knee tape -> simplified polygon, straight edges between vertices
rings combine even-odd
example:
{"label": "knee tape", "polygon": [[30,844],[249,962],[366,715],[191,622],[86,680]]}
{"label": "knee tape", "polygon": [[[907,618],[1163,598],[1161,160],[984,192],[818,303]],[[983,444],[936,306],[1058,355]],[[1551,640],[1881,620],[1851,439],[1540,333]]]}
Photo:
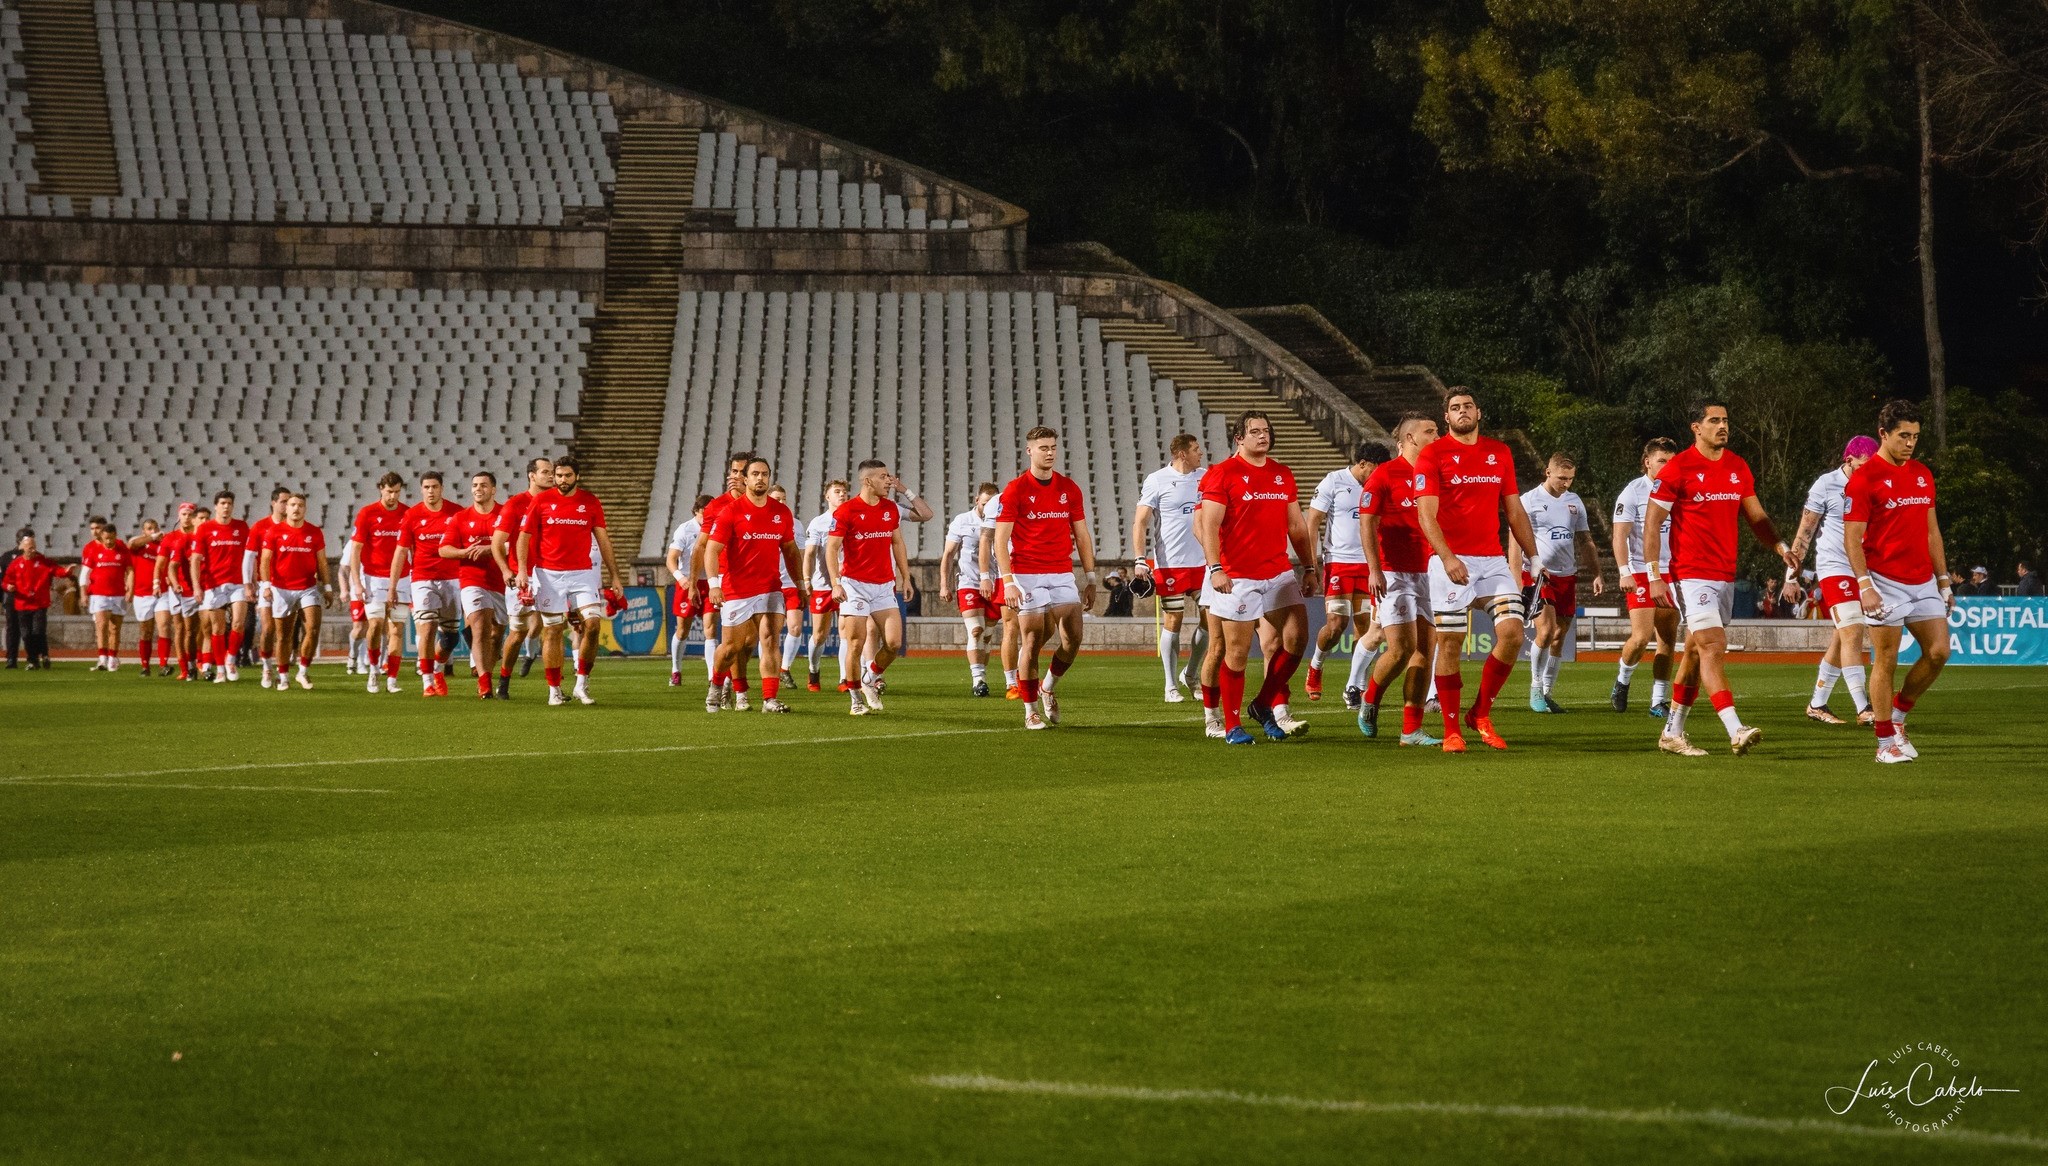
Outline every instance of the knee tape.
{"label": "knee tape", "polygon": [[1520,623],[1526,621],[1526,607],[1520,595],[1495,597],[1490,604],[1490,612],[1496,625],[1510,620]]}
{"label": "knee tape", "polygon": [[978,636],[986,626],[986,616],[978,610],[963,615],[963,621],[972,634]]}
{"label": "knee tape", "polygon": [[1331,616],[1349,617],[1354,613],[1351,599],[1344,596],[1334,596],[1325,599],[1326,613]]}
{"label": "knee tape", "polygon": [[1686,610],[1685,615],[1685,623],[1689,632],[1693,633],[1721,629],[1723,624],[1719,610],[1712,607],[1702,606]]}
{"label": "knee tape", "polygon": [[1462,635],[1469,625],[1469,613],[1464,608],[1452,611],[1435,613],[1434,625],[1438,630]]}
{"label": "knee tape", "polygon": [[563,626],[567,621],[566,613],[542,613],[540,618],[544,627],[555,628]]}
{"label": "knee tape", "polygon": [[1159,598],[1158,605],[1162,611],[1176,614],[1184,610],[1187,604],[1188,595],[1184,593],[1172,596]]}
{"label": "knee tape", "polygon": [[1838,628],[1853,626],[1867,626],[1868,620],[1859,602],[1845,602],[1833,605],[1830,609],[1830,616],[1834,625]]}

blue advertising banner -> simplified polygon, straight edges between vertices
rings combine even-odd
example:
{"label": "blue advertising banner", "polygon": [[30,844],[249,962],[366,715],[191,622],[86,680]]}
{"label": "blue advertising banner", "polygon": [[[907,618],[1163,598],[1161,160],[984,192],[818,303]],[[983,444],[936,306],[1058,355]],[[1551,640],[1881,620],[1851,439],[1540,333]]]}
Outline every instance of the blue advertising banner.
{"label": "blue advertising banner", "polygon": [[[2022,597],[1960,597],[1948,620],[1951,638],[1950,665],[2048,665],[2048,597]],[[1900,653],[1902,663],[1919,659],[1919,647],[1908,634]]]}
{"label": "blue advertising banner", "polygon": [[649,655],[661,651],[666,611],[661,590],[653,587],[629,587],[625,589],[627,605],[624,611],[609,620],[610,641],[606,646],[631,657]]}

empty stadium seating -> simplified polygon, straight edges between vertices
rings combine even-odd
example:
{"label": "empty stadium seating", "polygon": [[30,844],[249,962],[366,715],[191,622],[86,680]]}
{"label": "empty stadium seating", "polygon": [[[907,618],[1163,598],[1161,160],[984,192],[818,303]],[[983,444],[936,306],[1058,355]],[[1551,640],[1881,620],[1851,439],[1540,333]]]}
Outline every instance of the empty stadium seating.
{"label": "empty stadium seating", "polygon": [[72,205],[68,197],[31,194],[31,185],[39,182],[33,144],[26,139],[33,132],[22,82],[26,74],[21,64],[22,46],[19,11],[11,8],[0,9],[0,210],[9,215],[46,214],[71,214]]}
{"label": "empty stadium seating", "polygon": [[477,292],[308,288],[42,284],[8,282],[0,290],[0,459],[18,470],[19,488],[0,503],[0,526],[30,525],[55,534],[61,546],[89,512],[106,511],[126,525],[227,485],[251,497],[277,482],[308,487],[316,521],[328,526],[369,494],[368,480],[390,467],[409,474],[431,466],[455,475],[484,467],[505,476],[530,457],[561,451],[574,430],[588,304],[570,291]]}
{"label": "empty stadium seating", "polygon": [[741,228],[792,228],[918,230],[967,229],[970,220],[928,219],[924,207],[907,207],[901,193],[887,193],[877,182],[842,182],[839,172],[830,168],[793,168],[751,144],[741,144],[732,132],[700,132],[693,203],[695,207],[735,211],[735,225]]}
{"label": "empty stadium seating", "polygon": [[263,18],[253,5],[96,0],[95,8],[122,194],[90,200],[92,217],[290,222],[560,224],[566,212],[601,207],[614,175],[603,138],[618,128],[607,94],[566,90],[560,79],[523,77],[511,64],[476,63],[466,51],[413,49],[402,36],[347,34],[338,20]]}
{"label": "empty stadium seating", "polygon": [[1048,424],[1063,436],[1061,468],[1087,491],[1091,534],[1104,558],[1120,557],[1126,524],[1144,475],[1164,463],[1170,437],[1183,430],[1197,433],[1211,451],[1225,449],[1223,417],[1205,414],[1197,396],[1151,375],[1146,359],[1102,340],[1100,322],[1044,293],[975,290],[902,294],[870,291],[683,291],[678,309],[675,354],[642,554],[655,555],[696,494],[720,489],[726,454],[751,447],[770,458],[800,517],[818,513],[823,486],[869,456],[881,457],[927,496],[939,518],[908,531],[910,555],[936,559],[942,549],[946,516],[965,507],[980,480],[1007,481],[1021,471],[1022,437],[1033,425]]}

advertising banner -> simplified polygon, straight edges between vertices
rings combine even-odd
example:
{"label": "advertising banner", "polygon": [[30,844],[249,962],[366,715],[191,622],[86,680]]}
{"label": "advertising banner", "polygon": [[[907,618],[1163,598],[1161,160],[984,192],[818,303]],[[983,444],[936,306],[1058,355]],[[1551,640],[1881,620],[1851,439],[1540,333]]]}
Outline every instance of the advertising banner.
{"label": "advertising banner", "polygon": [[[1950,665],[2048,665],[2048,597],[1960,597],[1948,620],[1951,637]],[[1917,660],[1921,652],[1909,633],[1901,646],[1900,658],[1903,663]]]}

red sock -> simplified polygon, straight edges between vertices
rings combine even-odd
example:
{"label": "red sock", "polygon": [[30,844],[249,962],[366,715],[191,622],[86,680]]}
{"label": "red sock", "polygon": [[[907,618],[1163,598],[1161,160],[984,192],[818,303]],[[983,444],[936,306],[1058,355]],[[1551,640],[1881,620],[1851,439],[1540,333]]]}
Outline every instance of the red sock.
{"label": "red sock", "polygon": [[761,683],[761,689],[764,700],[772,700],[777,698],[779,693],[779,676],[772,676],[764,673]]}
{"label": "red sock", "polygon": [[1481,683],[1473,711],[1476,716],[1488,716],[1498,693],[1503,689],[1513,670],[1514,664],[1512,660],[1503,661],[1490,653],[1483,662]]}
{"label": "red sock", "polygon": [[433,636],[422,637],[419,654],[416,663],[418,672],[424,676],[431,676],[435,673],[434,658],[435,645]]}
{"label": "red sock", "polygon": [[1896,711],[1903,712],[1910,712],[1916,702],[1901,695],[1895,695],[1892,702]]}
{"label": "red sock", "polygon": [[1382,686],[1377,678],[1368,679],[1368,683],[1363,692],[1362,699],[1365,704],[1376,707],[1380,705],[1383,691]]}
{"label": "red sock", "polygon": [[564,671],[559,667],[547,667],[544,669],[547,684],[551,688],[560,688]]}
{"label": "red sock", "polygon": [[400,672],[401,660],[399,653],[391,653],[386,656],[386,676],[394,681]]}
{"label": "red sock", "polygon": [[747,677],[744,672],[733,674],[732,679],[736,693],[745,693],[749,691],[749,686]]}
{"label": "red sock", "polygon": [[139,658],[142,666],[147,667],[150,663],[155,641],[153,637],[141,640],[139,646]]}
{"label": "red sock", "polygon": [[1422,725],[1423,710],[1421,706],[1409,704],[1403,704],[1403,733],[1407,734],[1419,731]]}
{"label": "red sock", "polygon": [[1462,675],[1457,673],[1438,675],[1436,679],[1437,695],[1447,733],[1458,734],[1462,731],[1459,724],[1460,705],[1462,698]]}
{"label": "red sock", "polygon": [[310,667],[313,658],[309,655],[300,655],[299,660],[301,667]]}
{"label": "red sock", "polygon": [[1072,661],[1064,661],[1055,655],[1050,662],[1049,670],[1051,675],[1056,677],[1064,675],[1070,666]]}
{"label": "red sock", "polygon": [[1037,701],[1040,697],[1041,682],[1036,678],[1020,678],[1020,684],[1021,694],[1024,701],[1028,703]]}
{"label": "red sock", "polygon": [[501,666],[498,674],[500,678],[507,679],[511,677],[513,670],[513,665],[510,663],[506,663]]}
{"label": "red sock", "polygon": [[476,678],[477,687],[480,694],[488,694],[492,689],[491,679],[489,673],[479,673]]}
{"label": "red sock", "polygon": [[1710,701],[1712,706],[1717,713],[1734,705],[1735,701],[1731,690],[1724,689],[1710,694]]}
{"label": "red sock", "polygon": [[1695,704],[1698,694],[1698,687],[1694,685],[1676,685],[1673,689],[1673,696],[1677,703],[1685,707],[1689,708]]}
{"label": "red sock", "polygon": [[1289,692],[1288,685],[1301,660],[1299,655],[1281,649],[1268,661],[1262,679],[1262,685],[1255,702],[1264,707],[1288,703]]}
{"label": "red sock", "polygon": [[1218,708],[1220,704],[1220,688],[1216,685],[1205,684],[1200,686],[1202,703],[1205,708],[1212,709]]}
{"label": "red sock", "polygon": [[231,631],[227,636],[229,657],[238,657],[244,642],[243,632],[238,628]]}
{"label": "red sock", "polygon": [[1225,664],[1219,666],[1219,695],[1222,706],[1223,720],[1226,730],[1241,727],[1241,712],[1246,681],[1245,669],[1233,669]]}
{"label": "red sock", "polygon": [[226,653],[226,646],[228,638],[225,634],[209,634],[209,663],[224,664],[227,658]]}
{"label": "red sock", "polygon": [[265,663],[271,662],[272,657],[272,653],[267,647],[259,652],[259,659]]}
{"label": "red sock", "polygon": [[[594,664],[594,652],[581,657],[576,664],[576,672],[579,677],[584,677],[589,675]],[[739,690],[744,692],[744,686]]]}
{"label": "red sock", "polygon": [[1874,723],[1876,737],[1881,743],[1895,735],[1895,724],[1887,717],[1880,717]]}
{"label": "red sock", "polygon": [[720,671],[714,673],[711,680],[711,687],[714,689],[721,689],[730,678],[730,674],[726,672]]}
{"label": "red sock", "polygon": [[158,640],[160,666],[168,667],[170,663],[172,652],[171,640],[167,637]]}

